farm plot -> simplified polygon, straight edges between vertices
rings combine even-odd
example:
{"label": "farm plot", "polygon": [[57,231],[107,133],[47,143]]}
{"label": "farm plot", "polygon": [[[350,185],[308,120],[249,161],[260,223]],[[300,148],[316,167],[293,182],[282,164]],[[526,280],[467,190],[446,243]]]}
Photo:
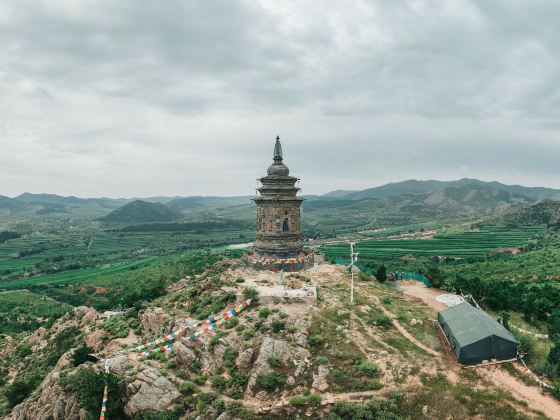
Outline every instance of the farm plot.
{"label": "farm plot", "polygon": [[[454,231],[435,235],[432,239],[392,240],[374,240],[357,243],[357,249],[362,257],[400,257],[408,255],[443,256],[461,258],[481,256],[500,249],[519,247],[531,242],[545,231],[540,227],[520,227],[516,228],[494,227],[486,227],[478,230],[464,231]],[[321,251],[328,257],[334,258],[339,257],[347,257],[350,248],[345,243],[321,247]]]}

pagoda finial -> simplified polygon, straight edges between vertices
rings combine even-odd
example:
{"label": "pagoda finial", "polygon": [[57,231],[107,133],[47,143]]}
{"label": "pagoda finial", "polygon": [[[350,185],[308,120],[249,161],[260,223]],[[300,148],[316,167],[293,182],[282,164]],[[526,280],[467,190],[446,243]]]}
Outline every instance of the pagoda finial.
{"label": "pagoda finial", "polygon": [[277,136],[274,150],[274,162],[278,162],[278,163],[282,162],[283,159],[282,154],[282,149],[279,136]]}

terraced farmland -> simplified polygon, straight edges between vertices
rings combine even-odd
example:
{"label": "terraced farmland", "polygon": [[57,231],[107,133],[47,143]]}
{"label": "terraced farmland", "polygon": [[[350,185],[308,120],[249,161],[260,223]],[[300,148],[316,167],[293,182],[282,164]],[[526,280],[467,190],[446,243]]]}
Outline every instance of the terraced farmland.
{"label": "terraced farmland", "polygon": [[[544,232],[544,228],[538,227],[521,227],[517,228],[495,227],[485,227],[477,230],[465,231],[454,231],[438,234],[431,239],[393,240],[375,240],[359,242],[356,247],[361,256],[370,258],[401,257],[408,255],[429,256],[443,256],[461,258],[481,256],[500,249],[518,247],[522,246],[534,240]],[[343,243],[324,246],[320,249],[328,257],[332,258],[341,257],[347,257],[349,253],[349,246]]]}

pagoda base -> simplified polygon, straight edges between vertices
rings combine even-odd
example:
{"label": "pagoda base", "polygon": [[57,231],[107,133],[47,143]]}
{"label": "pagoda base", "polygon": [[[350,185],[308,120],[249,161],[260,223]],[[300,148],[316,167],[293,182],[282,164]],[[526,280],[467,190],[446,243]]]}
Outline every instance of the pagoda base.
{"label": "pagoda base", "polygon": [[303,252],[296,257],[288,258],[277,258],[269,256],[265,256],[259,255],[254,249],[252,252],[244,255],[243,258],[250,266],[257,270],[267,270],[275,272],[285,271],[286,272],[300,272],[313,265],[313,254],[307,255]]}

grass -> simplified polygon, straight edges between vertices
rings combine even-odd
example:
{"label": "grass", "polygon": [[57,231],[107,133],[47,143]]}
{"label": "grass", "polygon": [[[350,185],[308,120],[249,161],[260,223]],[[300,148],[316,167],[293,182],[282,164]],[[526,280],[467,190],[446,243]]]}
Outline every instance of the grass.
{"label": "grass", "polygon": [[420,375],[423,386],[405,393],[399,404],[401,413],[412,418],[435,418],[439,419],[454,418],[489,418],[519,420],[529,418],[523,414],[519,413],[516,407],[521,404],[509,394],[501,390],[477,389],[469,383],[452,384],[443,376],[430,377],[425,375]]}

